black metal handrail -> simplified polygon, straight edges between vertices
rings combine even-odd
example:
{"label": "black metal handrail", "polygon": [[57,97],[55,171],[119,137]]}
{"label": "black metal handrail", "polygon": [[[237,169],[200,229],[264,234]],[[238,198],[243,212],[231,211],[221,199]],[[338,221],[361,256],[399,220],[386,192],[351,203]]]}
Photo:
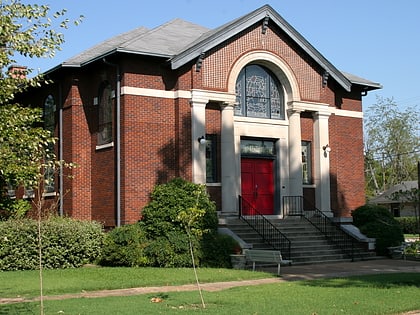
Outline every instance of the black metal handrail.
{"label": "black metal handrail", "polygon": [[262,214],[246,200],[241,196],[239,196],[239,218],[244,221],[261,236],[266,243],[273,247],[273,249],[281,251],[282,255],[286,259],[291,259],[291,241],[274,225]]}
{"label": "black metal handrail", "polygon": [[[333,221],[330,217],[326,216],[323,212],[312,205],[302,196],[283,196],[283,207],[284,205],[283,211],[288,211],[293,214],[286,213],[286,215],[299,215],[305,219],[324,235],[330,242],[336,246],[348,257],[354,260],[355,252],[355,248],[357,245],[361,245],[361,242],[341,228],[339,224]],[[291,210],[291,206],[296,206],[299,208]]]}

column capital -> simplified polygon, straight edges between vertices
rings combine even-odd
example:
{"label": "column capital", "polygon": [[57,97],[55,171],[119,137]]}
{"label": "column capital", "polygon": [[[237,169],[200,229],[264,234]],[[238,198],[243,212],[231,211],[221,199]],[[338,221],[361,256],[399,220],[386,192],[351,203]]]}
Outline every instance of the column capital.
{"label": "column capital", "polygon": [[222,110],[228,109],[232,109],[232,111],[237,104],[236,102],[222,102],[221,101],[220,106]]}
{"label": "column capital", "polygon": [[328,111],[322,110],[324,111],[319,111],[313,112],[313,117],[316,119],[320,119],[324,118],[328,119],[331,115],[331,113],[332,112]]}

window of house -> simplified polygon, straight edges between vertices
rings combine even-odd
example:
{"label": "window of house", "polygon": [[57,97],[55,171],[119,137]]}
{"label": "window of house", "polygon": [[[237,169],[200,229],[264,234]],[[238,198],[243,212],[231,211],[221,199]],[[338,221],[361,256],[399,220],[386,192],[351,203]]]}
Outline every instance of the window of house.
{"label": "window of house", "polygon": [[207,134],[206,137],[206,182],[209,183],[214,183],[218,181],[217,172],[217,135],[215,134]]}
{"label": "window of house", "polygon": [[302,141],[301,144],[302,165],[302,180],[303,184],[310,184],[312,183],[311,160],[311,142],[307,141]]}
{"label": "window of house", "polygon": [[281,119],[285,119],[284,106],[284,96],[282,88],[278,80],[269,70],[262,66],[256,65],[249,65],[241,70],[236,83],[237,106],[235,106],[235,115],[240,116],[262,118]]}
{"label": "window of house", "polygon": [[[55,116],[56,106],[54,98],[52,95],[48,95],[45,100],[44,105],[44,111],[43,115],[44,121],[44,129],[49,131],[53,137],[54,136],[55,128]],[[46,167],[44,175],[44,192],[50,193],[55,191],[55,180],[54,167]],[[54,143],[49,143],[48,151],[54,152]],[[47,156],[46,159],[53,159]],[[51,161],[47,161],[47,163]]]}
{"label": "window of house", "polygon": [[113,115],[112,108],[113,110],[112,101],[112,91],[111,86],[108,81],[105,81],[100,84],[98,99],[99,109],[98,144],[99,145],[107,144],[112,142],[113,137],[112,136],[112,121]]}

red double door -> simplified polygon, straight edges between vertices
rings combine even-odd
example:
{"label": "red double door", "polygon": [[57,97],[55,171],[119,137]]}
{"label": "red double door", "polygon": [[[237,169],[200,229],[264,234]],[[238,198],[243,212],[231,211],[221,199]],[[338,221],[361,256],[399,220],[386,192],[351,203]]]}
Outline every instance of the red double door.
{"label": "red double door", "polygon": [[[243,158],[241,160],[241,189],[242,197],[255,209],[262,214],[269,215],[274,213],[274,184],[273,159]],[[251,214],[248,208],[244,208],[243,215]]]}

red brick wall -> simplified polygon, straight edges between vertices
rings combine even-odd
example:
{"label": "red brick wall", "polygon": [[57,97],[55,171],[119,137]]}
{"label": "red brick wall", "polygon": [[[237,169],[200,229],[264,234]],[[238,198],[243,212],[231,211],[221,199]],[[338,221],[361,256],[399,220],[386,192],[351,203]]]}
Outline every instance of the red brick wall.
{"label": "red brick wall", "polygon": [[315,68],[312,61],[293,43],[287,37],[284,33],[268,27],[266,34],[262,34],[261,29],[261,24],[259,22],[249,30],[244,31],[226,42],[228,43],[214,48],[207,55],[202,64],[203,84],[205,88],[227,91],[227,80],[231,68],[238,58],[249,52],[259,50],[266,50],[279,56],[293,71],[298,81],[301,91],[301,96],[303,100],[309,100],[318,101],[320,97],[321,85],[321,78],[319,73]]}
{"label": "red brick wall", "polygon": [[[206,134],[216,134],[217,150],[216,148],[217,156],[217,177],[219,184],[221,181],[221,112],[220,105],[218,104],[209,103],[206,108]],[[221,186],[208,186],[207,190],[211,198],[216,204],[216,209],[221,210]]]}
{"label": "red brick wall", "polygon": [[331,206],[336,211],[335,216],[350,216],[351,211],[365,203],[364,180],[364,163],[363,148],[362,119],[358,118],[343,117],[332,115],[329,120],[330,127],[329,129],[331,146],[330,159],[331,185],[332,194]]}

